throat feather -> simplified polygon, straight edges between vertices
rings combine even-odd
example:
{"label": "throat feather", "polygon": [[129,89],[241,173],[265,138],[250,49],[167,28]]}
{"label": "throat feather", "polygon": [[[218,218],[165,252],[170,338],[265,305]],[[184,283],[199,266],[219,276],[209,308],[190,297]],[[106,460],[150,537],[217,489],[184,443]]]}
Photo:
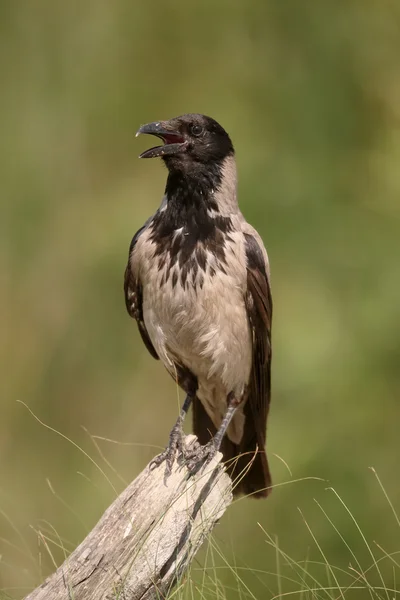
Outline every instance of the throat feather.
{"label": "throat feather", "polygon": [[157,262],[159,270],[165,270],[162,279],[162,283],[166,283],[172,275],[171,283],[174,288],[179,283],[185,288],[191,284],[195,286],[204,280],[204,273],[213,277],[218,269],[224,270],[226,262],[226,242],[232,229],[232,222],[230,217],[220,215],[213,194],[201,188],[194,189],[180,186],[169,195],[165,210],[156,214],[151,225],[151,234],[150,238],[154,247],[154,258]]}

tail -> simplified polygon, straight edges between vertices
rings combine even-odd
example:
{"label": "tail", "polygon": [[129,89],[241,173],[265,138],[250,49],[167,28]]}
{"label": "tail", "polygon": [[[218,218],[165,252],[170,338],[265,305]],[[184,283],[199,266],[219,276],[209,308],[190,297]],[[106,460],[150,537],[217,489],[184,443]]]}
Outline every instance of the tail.
{"label": "tail", "polygon": [[[242,494],[257,498],[266,498],[271,491],[272,482],[265,449],[265,439],[257,439],[258,428],[254,426],[252,414],[245,406],[245,413],[246,417],[243,436],[240,444],[233,443],[226,435],[223,439],[220,450],[223,455],[223,459],[226,464],[226,470],[234,482],[233,494],[236,497]],[[206,444],[216,433],[216,428],[198,398],[196,397],[193,403],[193,425],[194,433],[202,445]]]}

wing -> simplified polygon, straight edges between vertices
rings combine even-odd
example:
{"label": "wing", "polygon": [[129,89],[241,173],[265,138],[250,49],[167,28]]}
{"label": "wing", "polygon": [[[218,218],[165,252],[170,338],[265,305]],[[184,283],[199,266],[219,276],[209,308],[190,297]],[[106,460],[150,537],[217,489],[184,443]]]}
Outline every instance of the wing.
{"label": "wing", "polygon": [[150,220],[135,234],[132,240],[129,251],[128,263],[125,270],[124,283],[125,303],[129,315],[137,321],[138,328],[143,341],[151,355],[158,360],[158,356],[150,339],[143,318],[143,305],[142,285],[139,279],[137,279],[133,276],[131,267],[132,253],[141,234],[147,227]]}
{"label": "wing", "polygon": [[260,446],[264,446],[266,434],[266,424],[270,402],[271,380],[271,335],[272,313],[272,300],[269,281],[267,256],[261,242],[252,234],[244,233],[246,250],[247,268],[247,279],[246,308],[253,339],[253,357],[250,388],[248,403],[252,414],[257,433],[258,442]]}

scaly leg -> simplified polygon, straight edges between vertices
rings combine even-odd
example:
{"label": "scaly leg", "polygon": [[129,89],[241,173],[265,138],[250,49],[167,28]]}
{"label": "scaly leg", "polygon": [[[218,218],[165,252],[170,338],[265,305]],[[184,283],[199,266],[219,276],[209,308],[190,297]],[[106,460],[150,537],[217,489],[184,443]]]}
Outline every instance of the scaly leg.
{"label": "scaly leg", "polygon": [[209,464],[219,450],[224,436],[233,417],[236,410],[240,403],[231,392],[228,396],[228,407],[222,422],[216,434],[206,445],[197,447],[190,455],[187,464],[189,470],[191,471],[195,470],[199,463],[205,460],[204,465],[205,466]]}
{"label": "scaly leg", "polygon": [[188,394],[181,409],[180,414],[174,426],[171,431],[167,448],[160,454],[153,459],[150,464],[150,468],[153,466],[158,466],[164,462],[166,462],[165,477],[167,478],[171,473],[173,463],[176,455],[179,451],[183,454],[184,450],[183,439],[183,430],[182,428],[183,422],[193,399],[193,396]]}

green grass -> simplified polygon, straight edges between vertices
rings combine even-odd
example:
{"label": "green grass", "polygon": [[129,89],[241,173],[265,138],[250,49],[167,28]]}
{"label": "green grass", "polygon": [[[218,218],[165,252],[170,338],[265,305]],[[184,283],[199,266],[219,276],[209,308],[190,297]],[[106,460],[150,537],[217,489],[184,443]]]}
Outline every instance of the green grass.
{"label": "green grass", "polygon": [[[240,547],[220,535],[217,526],[206,541],[187,572],[170,595],[171,600],[274,600],[280,598],[295,598],[301,600],[355,600],[367,598],[374,600],[396,600],[400,595],[400,589],[396,590],[400,575],[400,550],[389,550],[367,537],[357,516],[357,507],[350,507],[335,489],[327,486],[323,480],[315,477],[297,479],[291,478],[274,484],[274,495],[278,495],[283,487],[290,486],[294,497],[299,484],[318,482],[324,492],[321,501],[310,495],[295,514],[307,534],[308,542],[305,546],[292,540],[289,550],[280,540],[279,532],[272,534],[264,522],[257,522],[252,534],[263,541],[265,551],[258,558],[262,568],[252,566]],[[74,548],[74,542],[63,538],[52,524],[44,520],[30,525],[30,535],[23,534],[0,507],[1,519],[7,522],[18,538],[18,544],[1,539],[6,552],[0,559],[0,578],[7,571],[17,571],[20,567],[7,559],[7,550],[23,559],[25,573],[29,573],[38,585],[46,573],[56,570]],[[88,434],[94,445],[95,455],[89,453],[67,437],[53,428],[49,427],[28,409],[40,426],[61,437],[76,448],[92,463],[114,495],[119,493],[110,477],[117,479],[121,492],[125,483],[107,457],[107,447],[120,442]],[[400,547],[400,521],[396,509],[375,469],[370,469],[371,476],[376,482],[375,493],[384,497],[386,506],[393,523],[393,547]],[[57,503],[61,514],[68,514],[75,521],[84,538],[90,528],[82,522],[77,509],[72,507],[59,495],[48,480],[48,489]],[[0,598],[15,600],[24,596],[30,588],[5,588],[0,591]],[[332,562],[326,546],[332,545],[332,540],[339,544],[341,561],[336,564]],[[321,517],[328,523],[331,539],[319,540],[318,522]],[[246,502],[250,511],[251,503],[243,497],[234,501],[223,519],[240,503]],[[347,518],[346,532],[342,532],[337,524],[343,515]],[[354,534],[361,544],[362,552],[353,550]],[[388,516],[376,513],[372,517],[377,521]],[[36,549],[32,545],[33,536],[36,540]],[[290,468],[286,464],[286,471],[291,474]],[[128,568],[134,568],[134,559]],[[116,588],[116,600],[120,597]]]}

